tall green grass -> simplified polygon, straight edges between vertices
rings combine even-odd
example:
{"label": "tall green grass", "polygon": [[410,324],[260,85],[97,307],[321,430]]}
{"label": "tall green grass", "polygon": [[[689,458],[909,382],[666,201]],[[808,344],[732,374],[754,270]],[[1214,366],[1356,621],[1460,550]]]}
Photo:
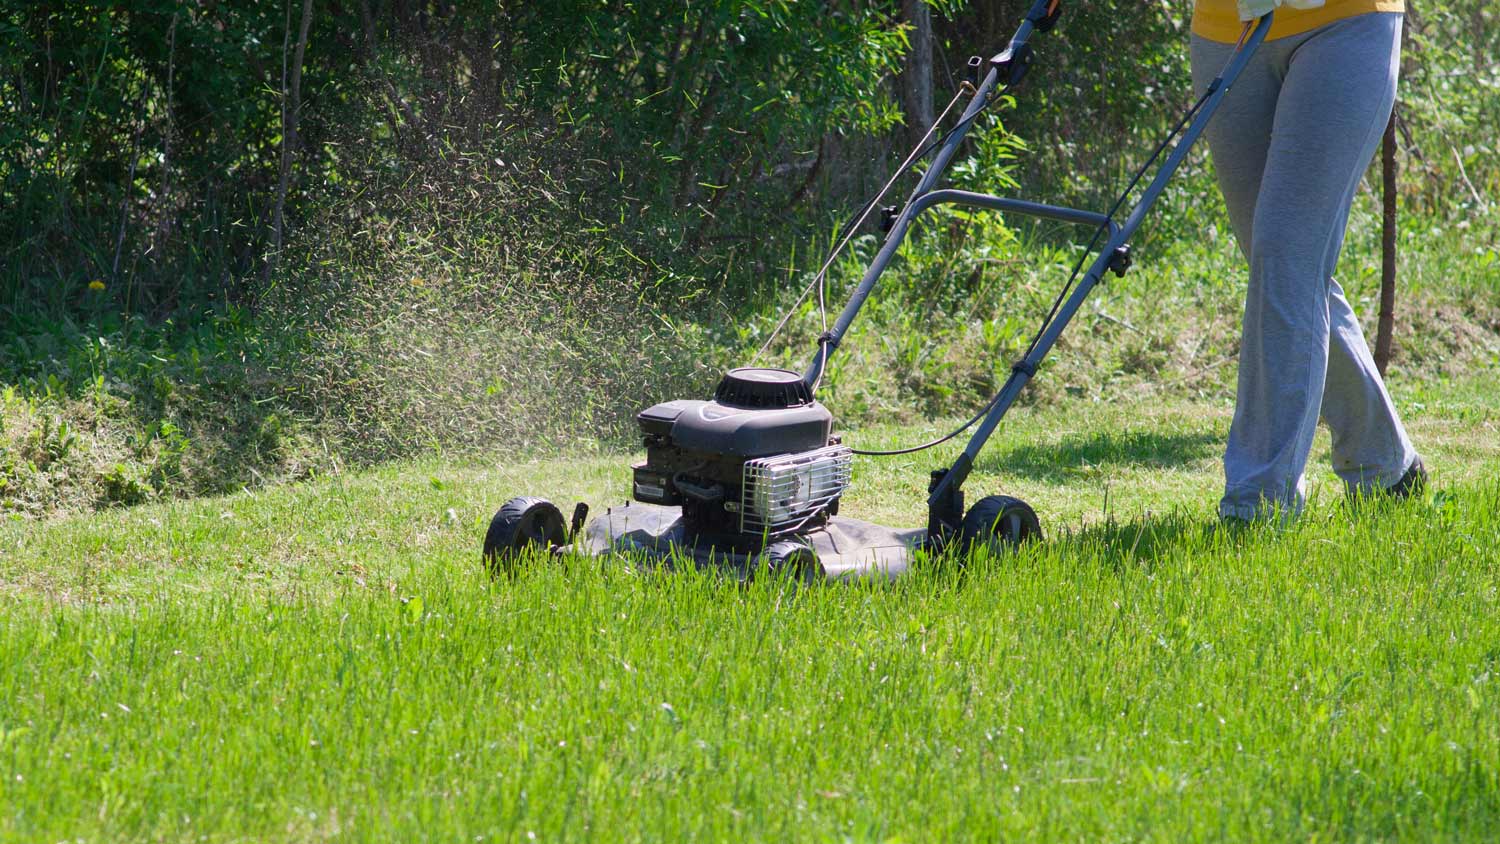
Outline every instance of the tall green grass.
{"label": "tall green grass", "polygon": [[[535,559],[515,577],[491,582],[476,557],[488,513],[510,494],[537,493],[604,506],[625,497],[625,460],[609,455],[523,463],[408,463],[269,490],[53,521],[0,523],[0,840],[18,840],[727,840],[1109,839],[1114,840],[1492,840],[1500,827],[1500,515],[1494,409],[1482,381],[1396,390],[1436,474],[1435,494],[1402,506],[1345,507],[1314,460],[1314,508],[1291,529],[1223,530],[1211,517],[1227,408],[1184,402],[1019,410],[969,482],[972,495],[1005,489],[1036,502],[1050,538],[1007,557],[929,561],[903,582],[801,588],[767,579],[746,586],[711,572],[658,573],[623,560]],[[922,481],[935,457],[860,464],[847,513],[900,524],[919,519]],[[894,424],[849,432],[860,445],[900,445],[921,432]]]}
{"label": "tall green grass", "polygon": [[1006,558],[926,571],[899,585],[801,590],[764,580],[747,588],[704,573],[662,575],[586,560],[539,562],[515,580],[488,582],[467,546],[438,548],[396,571],[395,585],[320,579],[276,596],[241,587],[206,595],[170,588],[107,604],[12,601],[0,623],[4,701],[0,829],[12,840],[341,840],[608,839],[897,840],[1012,837],[1155,840],[1492,839],[1500,825],[1500,639],[1495,488],[1453,489],[1441,505],[1378,510],[1350,524],[1234,535],[1186,518],[1092,532]]}

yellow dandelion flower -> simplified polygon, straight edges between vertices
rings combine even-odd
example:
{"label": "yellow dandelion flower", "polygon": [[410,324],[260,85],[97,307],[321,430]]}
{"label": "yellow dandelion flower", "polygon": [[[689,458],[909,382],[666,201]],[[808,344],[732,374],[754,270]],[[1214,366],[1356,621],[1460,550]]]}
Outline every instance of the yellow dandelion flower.
{"label": "yellow dandelion flower", "polygon": [[88,284],[88,289],[96,291],[103,291],[106,287],[105,283],[101,280],[95,279]]}
{"label": "yellow dandelion flower", "polygon": [[419,286],[417,287],[425,286],[426,283],[424,279],[420,277],[413,277],[409,282],[414,286]]}

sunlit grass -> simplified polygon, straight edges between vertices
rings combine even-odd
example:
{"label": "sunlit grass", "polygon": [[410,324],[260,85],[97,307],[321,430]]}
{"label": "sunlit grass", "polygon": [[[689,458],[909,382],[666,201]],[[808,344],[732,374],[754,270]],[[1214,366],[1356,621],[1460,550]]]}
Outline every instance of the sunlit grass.
{"label": "sunlit grass", "polygon": [[[1500,828],[1500,502],[1497,414],[1479,382],[1400,389],[1416,440],[1436,470],[1435,494],[1407,505],[1346,509],[1322,464],[1310,514],[1289,530],[1224,531],[1212,518],[1227,407],[1176,402],[1018,412],[984,458],[969,495],[1001,490],[1034,501],[1050,538],[1011,556],[925,566],[901,583],[799,589],[767,580],[746,587],[708,573],[650,574],[618,561],[536,560],[515,578],[492,583],[476,560],[483,523],[505,497],[523,492],[604,505],[625,499],[626,460],[605,454],[499,466],[431,461],[232,496],[0,528],[0,840],[559,840],[924,840],[1008,838],[1113,840],[1492,839]],[[846,513],[899,524],[920,523],[922,489],[939,456],[861,463]],[[861,445],[903,445],[929,433],[920,426],[849,431]]]}

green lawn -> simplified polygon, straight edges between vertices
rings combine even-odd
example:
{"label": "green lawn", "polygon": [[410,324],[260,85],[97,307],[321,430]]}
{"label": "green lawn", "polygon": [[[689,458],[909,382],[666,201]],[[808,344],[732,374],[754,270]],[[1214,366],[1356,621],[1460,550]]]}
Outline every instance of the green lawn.
{"label": "green lawn", "polygon": [[[514,579],[492,583],[477,563],[479,541],[491,511],[513,493],[606,504],[626,498],[627,458],[598,451],[517,465],[440,459],[244,494],[0,527],[0,840],[774,840],[1496,840],[1500,828],[1500,421],[1490,374],[1460,383],[1396,383],[1413,435],[1434,470],[1434,494],[1402,506],[1344,507],[1319,440],[1310,513],[1289,530],[1223,531],[1212,518],[1228,405],[1151,399],[1017,411],[968,483],[971,498],[995,490],[1025,496],[1041,513],[1048,540],[1007,557],[928,565],[896,585],[744,586],[707,573],[644,573],[617,561],[536,562]],[[858,463],[846,514],[899,524],[919,524],[930,455]],[[849,431],[856,445],[903,445],[940,427]]]}

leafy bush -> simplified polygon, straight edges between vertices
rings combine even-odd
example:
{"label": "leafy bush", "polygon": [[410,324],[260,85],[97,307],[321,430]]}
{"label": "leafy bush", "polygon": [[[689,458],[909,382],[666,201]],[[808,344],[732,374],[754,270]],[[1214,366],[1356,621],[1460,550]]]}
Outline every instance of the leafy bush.
{"label": "leafy bush", "polygon": [[[722,369],[751,357],[810,276],[842,216],[886,181],[908,136],[892,85],[909,45],[900,4],[723,0],[537,4],[356,2],[319,8],[310,20],[298,109],[282,70],[297,57],[298,10],[233,0],[203,5],[137,1],[8,7],[0,16],[0,169],[0,384],[12,387],[0,417],[0,506],[31,513],[230,489],[429,450],[503,449],[506,454],[575,441],[622,442],[640,405],[707,390]],[[823,384],[845,422],[965,412],[992,393],[1028,340],[1079,249],[1074,229],[1003,224],[993,215],[942,211],[920,225]],[[989,114],[951,173],[959,185],[1100,208],[1187,103],[1187,0],[1159,4],[1067,4],[1060,29],[1038,41],[1038,67],[1012,100]],[[1495,13],[1478,0],[1425,4],[1410,17],[1403,144],[1406,285],[1433,319],[1408,346],[1412,361],[1485,361],[1497,275],[1493,121],[1500,116]],[[1102,291],[1057,351],[1068,377],[1039,380],[1027,400],[1109,395],[1111,390],[1222,390],[1232,371],[1239,272],[1206,156],[1199,151],[1137,242],[1142,270]],[[966,56],[998,50],[1027,4],[946,2],[937,9],[937,102],[945,102]],[[1356,207],[1346,288],[1368,296],[1375,213],[1367,193]],[[769,352],[772,360],[800,368],[822,321],[807,301]],[[877,245],[869,225],[828,279],[827,307],[836,309]],[[284,197],[287,223],[278,250],[271,220]],[[283,130],[283,111],[301,116],[295,144]]]}

